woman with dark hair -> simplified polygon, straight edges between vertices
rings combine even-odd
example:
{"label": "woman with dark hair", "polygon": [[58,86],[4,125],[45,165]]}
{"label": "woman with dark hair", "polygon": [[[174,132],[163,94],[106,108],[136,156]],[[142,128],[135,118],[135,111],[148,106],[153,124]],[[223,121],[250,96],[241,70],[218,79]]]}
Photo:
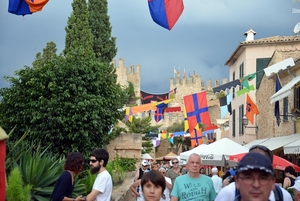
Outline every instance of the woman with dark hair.
{"label": "woman with dark hair", "polygon": [[159,201],[162,196],[164,196],[163,193],[166,187],[166,182],[164,177],[160,172],[155,170],[152,170],[144,174],[141,180],[141,186],[145,201]]}
{"label": "woman with dark hair", "polygon": [[72,193],[74,189],[74,176],[78,174],[84,170],[84,158],[82,154],[78,152],[73,152],[68,155],[64,165],[64,171],[59,178],[56,183],[50,199],[52,201],[78,201],[85,200],[81,195],[76,198],[72,198]]}
{"label": "woman with dark hair", "polygon": [[294,185],[296,179],[295,172],[294,168],[291,166],[289,166],[285,168],[284,172],[286,177],[284,178],[283,187],[283,188],[287,189],[286,188]]}

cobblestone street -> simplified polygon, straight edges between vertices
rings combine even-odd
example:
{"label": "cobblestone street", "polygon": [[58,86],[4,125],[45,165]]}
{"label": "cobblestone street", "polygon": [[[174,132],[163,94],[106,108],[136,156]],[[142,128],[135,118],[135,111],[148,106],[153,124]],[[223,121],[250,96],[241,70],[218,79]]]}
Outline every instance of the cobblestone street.
{"label": "cobblestone street", "polygon": [[134,174],[136,173],[132,172],[128,172],[126,175],[126,177],[122,184],[119,186],[115,186],[112,193],[112,200],[115,201],[135,201],[136,199],[131,194],[130,186],[133,182]]}

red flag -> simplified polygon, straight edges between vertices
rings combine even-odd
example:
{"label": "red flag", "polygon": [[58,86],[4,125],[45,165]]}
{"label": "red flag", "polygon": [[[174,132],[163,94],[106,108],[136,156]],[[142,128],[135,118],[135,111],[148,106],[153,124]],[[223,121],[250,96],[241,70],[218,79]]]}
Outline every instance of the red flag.
{"label": "red flag", "polygon": [[250,124],[254,124],[254,116],[256,113],[256,115],[260,114],[260,113],[256,105],[252,100],[250,96],[247,93],[246,102],[246,115],[247,119],[252,123]]}
{"label": "red flag", "polygon": [[200,129],[196,130],[198,129],[193,129],[193,130],[190,134],[191,146],[192,148],[197,146],[203,143],[202,138],[202,130]]}
{"label": "red flag", "polygon": [[207,127],[211,126],[211,122],[210,117],[208,110],[207,103],[206,95],[206,91],[203,91],[198,93],[189,95],[188,96],[184,96],[184,102],[186,110],[188,123],[189,125],[189,129],[190,133],[191,133],[197,124],[201,122],[203,124]]}

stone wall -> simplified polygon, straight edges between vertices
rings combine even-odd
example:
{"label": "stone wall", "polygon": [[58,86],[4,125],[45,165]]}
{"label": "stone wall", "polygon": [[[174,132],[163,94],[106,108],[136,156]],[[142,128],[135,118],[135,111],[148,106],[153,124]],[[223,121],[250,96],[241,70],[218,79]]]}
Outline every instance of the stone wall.
{"label": "stone wall", "polygon": [[131,158],[140,159],[141,157],[142,138],[141,134],[135,134],[121,133],[118,137],[111,141],[109,145],[107,145],[107,151],[109,152],[110,156],[110,160],[113,160],[116,156],[116,154],[123,158]]}
{"label": "stone wall", "polygon": [[[275,76],[268,78],[264,75],[259,87],[256,93],[256,104],[260,112],[257,116],[258,134],[258,138],[260,139],[272,137],[289,135],[295,133],[294,129],[295,123],[289,116],[287,121],[283,121],[283,116],[280,116],[281,119],[280,126],[277,125],[275,116],[274,115],[274,104],[270,104],[270,98],[275,92]],[[288,58],[292,57],[296,61],[300,55],[300,51],[280,52],[276,51],[273,56],[271,61],[269,62],[269,66],[270,66]],[[287,71],[279,73],[279,78],[283,87],[293,78]],[[291,113],[291,109],[293,108],[294,96],[292,92],[288,98],[288,113]],[[290,73],[292,73],[299,76],[299,72],[297,72],[300,67],[298,64],[290,69]],[[280,111],[280,115],[284,114],[283,113],[283,98],[279,102]]]}

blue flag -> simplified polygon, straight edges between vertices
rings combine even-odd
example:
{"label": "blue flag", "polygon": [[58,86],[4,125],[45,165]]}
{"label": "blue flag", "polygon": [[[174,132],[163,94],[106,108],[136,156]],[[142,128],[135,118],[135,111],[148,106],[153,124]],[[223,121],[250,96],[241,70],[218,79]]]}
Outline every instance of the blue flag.
{"label": "blue flag", "polygon": [[[277,125],[279,126],[280,124],[280,112],[279,105],[279,101],[276,101],[275,103],[274,114],[276,118]],[[277,74],[276,73],[276,78],[275,89],[275,93],[279,91],[282,87]]]}

